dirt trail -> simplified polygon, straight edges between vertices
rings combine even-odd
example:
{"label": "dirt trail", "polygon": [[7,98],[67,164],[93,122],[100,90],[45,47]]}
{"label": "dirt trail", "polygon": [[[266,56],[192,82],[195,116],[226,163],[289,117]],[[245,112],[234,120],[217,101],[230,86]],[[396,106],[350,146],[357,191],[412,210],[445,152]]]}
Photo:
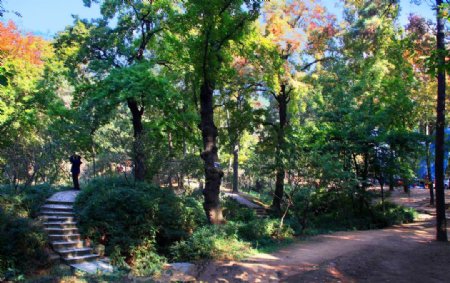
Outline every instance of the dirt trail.
{"label": "dirt trail", "polygon": [[[435,242],[434,216],[422,212],[415,223],[397,226],[380,230],[341,232],[313,237],[308,240],[291,245],[273,254],[259,254],[241,262],[212,262],[203,267],[198,277],[198,281],[215,282],[385,282],[450,282],[450,244]],[[427,191],[414,188],[409,196],[399,191],[393,193],[392,198],[395,202],[414,207],[422,211],[432,212],[435,210],[427,205]],[[450,192],[447,192],[447,204],[450,200]]]}

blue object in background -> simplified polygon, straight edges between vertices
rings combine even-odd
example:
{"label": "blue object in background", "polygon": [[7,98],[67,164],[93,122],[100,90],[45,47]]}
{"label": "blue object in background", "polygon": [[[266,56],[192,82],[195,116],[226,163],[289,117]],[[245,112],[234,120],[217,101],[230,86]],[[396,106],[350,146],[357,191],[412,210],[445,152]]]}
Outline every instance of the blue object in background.
{"label": "blue object in background", "polygon": [[[419,162],[419,167],[417,171],[417,177],[420,179],[425,179],[427,175],[427,169],[426,158],[424,158]],[[432,156],[431,161],[430,168],[431,166],[431,180],[435,180],[435,165],[434,158],[435,148],[435,144],[433,141],[430,145],[430,152]],[[444,172],[446,171],[448,164],[448,157],[449,153],[447,147],[445,147],[444,156]],[[450,128],[445,129],[445,144],[449,144],[450,142]]]}

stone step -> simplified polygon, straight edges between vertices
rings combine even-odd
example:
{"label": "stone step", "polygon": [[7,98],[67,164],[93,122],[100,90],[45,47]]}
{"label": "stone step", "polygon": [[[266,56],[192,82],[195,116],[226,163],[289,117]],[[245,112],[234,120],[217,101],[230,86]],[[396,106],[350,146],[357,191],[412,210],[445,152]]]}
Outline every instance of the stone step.
{"label": "stone step", "polygon": [[52,222],[44,222],[43,225],[47,228],[76,228],[76,224],[78,223],[71,221],[65,222],[59,221],[56,221]]}
{"label": "stone step", "polygon": [[46,210],[41,210],[41,215],[50,216],[70,216],[74,217],[74,213],[72,212],[64,211]]}
{"label": "stone step", "polygon": [[71,206],[75,203],[72,201],[56,200],[51,200],[47,199],[46,204],[50,204],[63,205],[69,205]]}
{"label": "stone step", "polygon": [[52,247],[56,250],[63,249],[76,248],[80,248],[84,247],[84,242],[82,241],[77,240],[75,241],[55,241],[51,242]]}
{"label": "stone step", "polygon": [[52,196],[41,209],[40,219],[43,221],[44,229],[47,233],[51,245],[63,262],[72,266],[72,268],[81,269],[84,265],[94,266],[95,271],[101,270],[107,272],[112,272],[112,266],[106,263],[96,264],[92,265],[91,263],[100,262],[98,254],[94,254],[92,248],[85,246],[85,242],[81,240],[81,236],[78,232],[77,224],[75,220],[75,215],[73,211],[73,204],[75,197],[78,192],[70,191],[66,192],[59,192]]}
{"label": "stone step", "polygon": [[110,273],[114,270],[112,265],[108,262],[106,262],[101,259],[93,261],[79,263],[69,265],[75,270],[80,270],[87,273],[91,274],[106,273]]}
{"label": "stone step", "polygon": [[73,211],[73,207],[72,205],[56,204],[46,204],[41,207],[41,210],[48,210],[59,211],[63,211],[72,212]]}
{"label": "stone step", "polygon": [[56,252],[60,254],[63,258],[63,259],[71,257],[81,256],[93,254],[93,250],[90,248],[82,247],[84,248],[78,248],[60,249],[56,250]]}
{"label": "stone step", "polygon": [[74,222],[75,220],[74,216],[67,216],[49,215],[40,215],[40,219],[41,219],[47,222]]}
{"label": "stone step", "polygon": [[51,241],[77,241],[81,240],[80,234],[71,234],[67,235],[61,234],[49,234],[48,236]]}
{"label": "stone step", "polygon": [[66,235],[75,234],[78,232],[78,228],[74,227],[76,228],[44,228],[44,232],[45,231],[50,234],[57,235]]}
{"label": "stone step", "polygon": [[66,257],[62,259],[63,261],[69,264],[81,263],[83,262],[96,260],[99,256],[98,254],[91,254],[87,255],[79,256],[74,256]]}

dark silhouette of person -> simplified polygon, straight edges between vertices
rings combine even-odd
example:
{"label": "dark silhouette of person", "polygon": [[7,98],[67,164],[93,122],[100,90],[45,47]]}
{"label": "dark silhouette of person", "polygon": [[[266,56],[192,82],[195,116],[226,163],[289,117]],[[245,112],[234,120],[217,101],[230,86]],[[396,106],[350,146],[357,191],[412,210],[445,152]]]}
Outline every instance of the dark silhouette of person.
{"label": "dark silhouette of person", "polygon": [[80,173],[80,165],[82,164],[81,160],[81,156],[77,155],[78,154],[73,154],[69,159],[72,165],[71,168],[72,178],[75,190],[80,190],[78,178]]}

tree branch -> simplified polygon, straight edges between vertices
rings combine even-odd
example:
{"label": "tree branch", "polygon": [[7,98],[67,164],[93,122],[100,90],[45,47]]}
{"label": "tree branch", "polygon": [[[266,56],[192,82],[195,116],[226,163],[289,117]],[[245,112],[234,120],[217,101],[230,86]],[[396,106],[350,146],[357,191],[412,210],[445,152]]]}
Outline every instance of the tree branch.
{"label": "tree branch", "polygon": [[322,62],[333,59],[332,57],[323,57],[325,58],[318,59],[311,62],[305,65],[298,69],[298,71],[304,71],[311,67],[313,65],[317,63]]}

